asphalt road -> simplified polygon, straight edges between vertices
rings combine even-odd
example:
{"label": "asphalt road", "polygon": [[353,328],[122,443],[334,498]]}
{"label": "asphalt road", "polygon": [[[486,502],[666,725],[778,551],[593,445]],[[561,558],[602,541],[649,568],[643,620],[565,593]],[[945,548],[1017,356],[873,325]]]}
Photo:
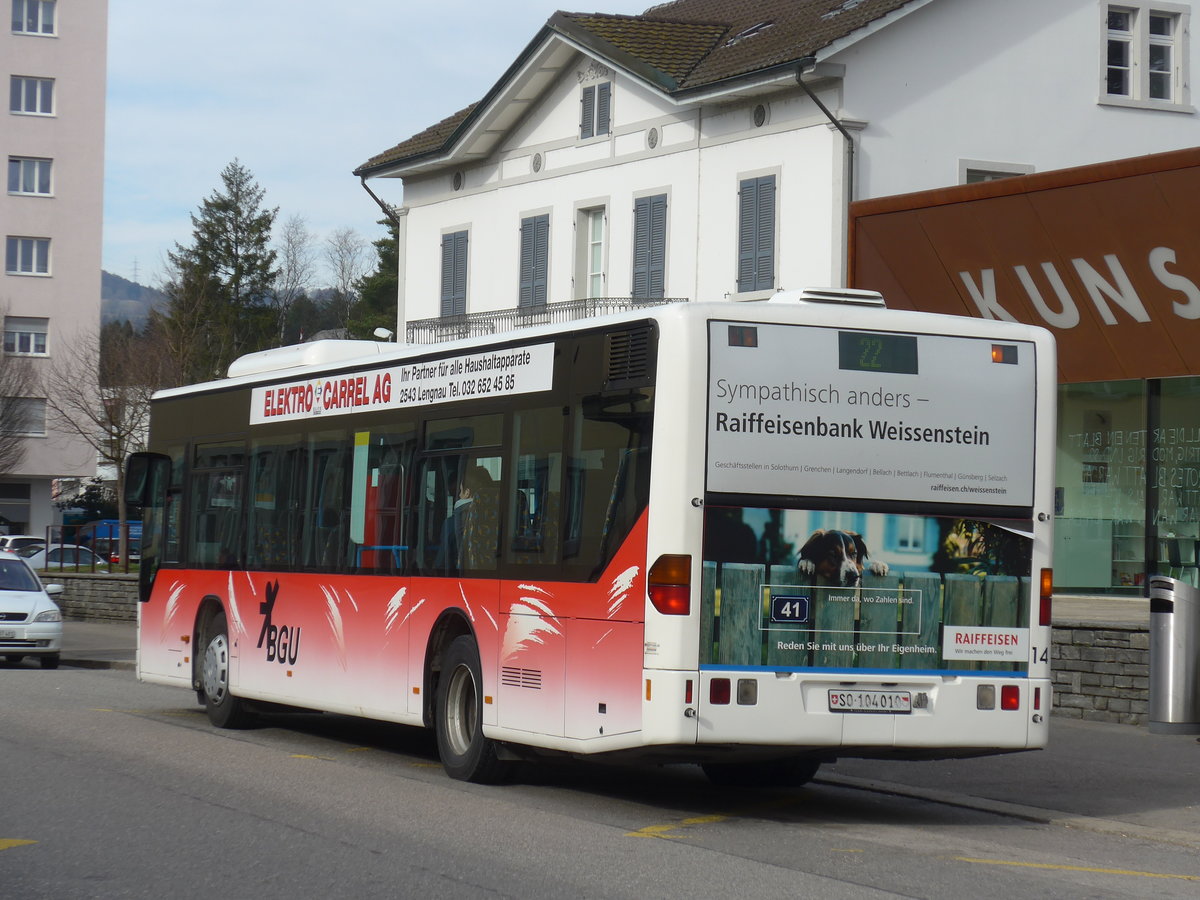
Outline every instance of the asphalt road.
{"label": "asphalt road", "polygon": [[[994,761],[978,761],[982,780],[999,796],[1011,788],[1012,810],[954,801],[971,778],[970,761],[920,769],[838,766],[807,788],[769,791],[714,789],[695,767],[623,768],[574,763],[526,767],[514,784],[487,788],[452,781],[442,773],[425,732],[333,716],[291,715],[243,732],[214,731],[187,692],[137,684],[127,671],[0,667],[0,896],[18,898],[204,898],[409,897],[631,898],[788,897],[1187,897],[1200,896],[1200,854],[1174,831],[1112,821],[1115,827],[1074,827],[1020,814],[1030,795],[1019,766],[997,776]],[[911,795],[867,780],[881,773],[922,772]]]}

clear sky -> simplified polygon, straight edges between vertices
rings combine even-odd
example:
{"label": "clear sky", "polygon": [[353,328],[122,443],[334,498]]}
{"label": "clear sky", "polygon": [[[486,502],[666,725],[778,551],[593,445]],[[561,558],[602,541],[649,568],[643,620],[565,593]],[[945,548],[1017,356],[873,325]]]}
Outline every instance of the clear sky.
{"label": "clear sky", "polygon": [[[235,157],[250,170],[266,193],[265,206],[279,208],[278,223],[298,213],[320,239],[337,228],[352,227],[370,241],[382,236],[381,213],[351,172],[364,161],[482,97],[556,9],[555,0],[356,0],[352,3],[306,0],[109,0],[108,83],[103,267],[108,270],[156,286],[165,272],[166,252],[191,240],[190,214],[219,186],[219,172]],[[566,10],[627,14],[643,11],[653,0],[585,0],[577,6],[567,1]],[[398,185],[379,194],[392,203],[402,199]]]}

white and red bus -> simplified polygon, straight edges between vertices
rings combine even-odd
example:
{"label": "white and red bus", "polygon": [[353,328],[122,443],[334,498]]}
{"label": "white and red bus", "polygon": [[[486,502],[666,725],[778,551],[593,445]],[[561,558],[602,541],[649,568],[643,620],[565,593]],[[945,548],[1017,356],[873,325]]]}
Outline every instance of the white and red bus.
{"label": "white and red bus", "polygon": [[193,688],[217,727],[243,727],[264,702],[436,728],[443,766],[455,778],[494,782],[515,759],[547,753],[615,754],[700,762],[713,780],[807,781],[822,761],[842,756],[931,758],[1017,751],[1045,745],[1050,704],[1049,557],[1053,508],[1055,353],[1048,332],[1025,325],[888,310],[876,294],[791,292],[752,303],[677,303],[599,318],[429,346],[323,341],[244,357],[222,381],[160,392],[153,401],[149,452],[130,457],[129,498],[143,506],[138,671],[141,680]]}

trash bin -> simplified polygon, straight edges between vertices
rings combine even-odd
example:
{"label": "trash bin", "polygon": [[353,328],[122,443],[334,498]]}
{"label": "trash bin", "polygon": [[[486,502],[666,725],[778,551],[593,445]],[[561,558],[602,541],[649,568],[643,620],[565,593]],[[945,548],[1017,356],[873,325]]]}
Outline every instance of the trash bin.
{"label": "trash bin", "polygon": [[1153,733],[1200,734],[1200,590],[1178,579],[1162,576],[1153,576],[1150,581],[1150,631],[1149,730]]}

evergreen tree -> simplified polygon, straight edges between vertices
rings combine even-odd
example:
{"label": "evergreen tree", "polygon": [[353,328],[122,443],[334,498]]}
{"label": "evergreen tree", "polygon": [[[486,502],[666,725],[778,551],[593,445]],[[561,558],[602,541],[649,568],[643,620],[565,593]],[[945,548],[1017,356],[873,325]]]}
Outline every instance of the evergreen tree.
{"label": "evergreen tree", "polygon": [[[394,221],[385,219],[378,222],[388,228],[388,235],[374,242],[377,254],[376,270],[363,278],[358,284],[359,300],[352,309],[348,326],[352,337],[366,339],[371,338],[375,329],[379,327],[395,330],[397,323],[398,273],[398,228]],[[397,339],[403,341],[405,336],[398,334]]]}
{"label": "evergreen tree", "polygon": [[263,209],[264,190],[255,182],[251,173],[235,159],[220,174],[222,185],[201,203],[199,211],[191,215],[193,234],[191,245],[176,244],[175,251],[167,254],[173,271],[165,290],[169,299],[167,311],[155,325],[166,339],[186,381],[201,381],[223,376],[230,362],[238,356],[270,345],[273,332],[272,289],[277,276],[275,251],[270,248],[271,230],[279,208]]}

